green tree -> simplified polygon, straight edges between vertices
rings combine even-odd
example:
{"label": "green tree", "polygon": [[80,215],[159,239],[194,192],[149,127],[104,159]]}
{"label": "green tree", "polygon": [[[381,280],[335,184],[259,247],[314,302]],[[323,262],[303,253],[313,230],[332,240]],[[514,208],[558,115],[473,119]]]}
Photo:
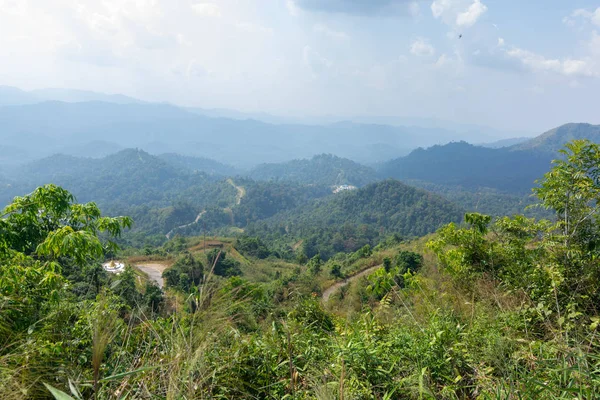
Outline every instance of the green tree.
{"label": "green tree", "polygon": [[321,272],[323,263],[321,259],[320,254],[317,254],[309,260],[308,264],[308,268],[312,275],[317,275]]}
{"label": "green tree", "polygon": [[18,197],[2,211],[0,221],[0,295],[15,307],[0,308],[0,319],[10,322],[15,330],[26,328],[39,318],[43,309],[42,304],[59,300],[65,281],[61,272],[65,270],[82,270],[86,266],[98,261],[102,258],[105,251],[115,251],[118,246],[113,239],[121,235],[123,229],[131,227],[132,221],[127,217],[110,218],[101,216],[101,212],[95,203],[79,204],[74,202],[74,196],[66,190],[55,185],[47,185],[38,188],[29,195]]}
{"label": "green tree", "polygon": [[341,266],[337,263],[333,263],[331,266],[330,271],[330,275],[335,278],[340,278],[342,277]]}
{"label": "green tree", "polygon": [[600,253],[600,145],[586,140],[576,140],[566,145],[560,152],[563,158],[553,161],[553,168],[538,182],[539,186],[533,190],[540,200],[542,206],[556,212],[557,222],[547,237],[547,246],[548,254],[547,267],[552,278],[553,293],[564,302],[568,308],[581,307],[585,309],[595,306],[600,299],[600,270],[597,265]]}
{"label": "green tree", "polygon": [[226,252],[222,250],[214,249],[208,253],[207,257],[208,261],[211,265],[210,266],[214,264],[214,268],[213,273],[219,276],[228,277],[237,276],[242,274],[239,262],[231,258],[228,258]]}

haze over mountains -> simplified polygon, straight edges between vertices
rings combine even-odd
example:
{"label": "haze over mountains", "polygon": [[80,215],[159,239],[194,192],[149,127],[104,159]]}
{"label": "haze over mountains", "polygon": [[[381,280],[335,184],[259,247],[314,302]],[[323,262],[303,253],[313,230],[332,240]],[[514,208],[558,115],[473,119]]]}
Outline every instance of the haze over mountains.
{"label": "haze over mountains", "polygon": [[146,103],[123,95],[112,95],[74,90],[52,89],[27,92],[12,87],[0,87],[0,123],[4,127],[0,133],[0,164],[16,164],[59,153],[89,157],[102,157],[124,148],[137,147],[155,154],[169,152],[215,159],[239,167],[246,168],[266,162],[282,162],[327,153],[369,164],[381,162],[409,153],[414,148],[446,143],[453,140],[466,140],[472,142],[492,141],[504,137],[508,134],[491,129],[431,120],[382,117],[358,117],[348,121],[333,117],[294,119],[274,117],[264,114],[247,114],[224,110],[207,110],[183,108],[167,104]]}
{"label": "haze over mountains", "polygon": [[[2,86],[0,90],[0,203],[6,204],[15,196],[27,193],[37,186],[50,182],[63,185],[83,201],[94,200],[109,212],[135,215],[143,227],[163,234],[194,219],[200,211],[207,212],[205,219],[215,229],[228,226],[242,228],[271,218],[294,225],[325,213],[316,200],[331,197],[335,187],[342,185],[361,187],[391,178],[440,195],[458,210],[475,210],[494,215],[522,213],[531,202],[530,190],[549,168],[559,149],[572,138],[600,141],[600,126],[585,124],[566,124],[532,139],[521,137],[493,141],[488,132],[475,134],[468,125],[448,124],[448,130],[432,121],[414,120],[420,127],[396,125],[401,119],[384,117],[345,122],[324,119],[300,124],[285,120],[268,122],[244,118],[245,114],[220,110],[187,109],[167,104],[145,103],[126,96],[67,90],[47,90],[28,92]],[[249,195],[237,205],[234,181],[239,182]],[[387,185],[387,194],[402,193],[401,198],[408,196],[407,186]],[[358,207],[368,207],[364,195],[358,195]],[[419,235],[436,226],[433,220],[427,223]],[[407,222],[403,220],[404,232],[418,232],[407,228]],[[380,210],[382,215],[389,213],[394,210]],[[394,203],[382,198],[382,202],[389,205]],[[269,115],[257,115],[268,121]]]}

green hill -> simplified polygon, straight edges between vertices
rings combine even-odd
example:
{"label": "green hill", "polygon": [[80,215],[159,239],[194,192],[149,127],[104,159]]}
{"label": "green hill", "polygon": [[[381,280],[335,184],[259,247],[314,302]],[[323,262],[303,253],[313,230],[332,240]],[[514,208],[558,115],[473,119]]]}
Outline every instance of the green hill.
{"label": "green hill", "polygon": [[549,168],[553,156],[544,152],[530,151],[511,151],[507,149],[493,149],[476,146],[463,142],[458,142],[440,146],[436,146],[426,149],[417,149],[407,156],[393,160],[381,166],[379,172],[382,177],[390,177],[403,180],[410,179],[446,185],[459,185],[468,188],[487,187],[507,192],[523,194],[529,192],[535,180],[541,178]]}
{"label": "green hill", "polygon": [[166,153],[158,155],[158,157],[172,165],[192,171],[203,172],[210,175],[231,176],[237,175],[239,172],[233,167],[208,158],[190,156],[186,156],[174,153]]}
{"label": "green hill", "polygon": [[252,179],[259,180],[274,180],[293,181],[305,184],[334,185],[352,185],[360,187],[373,182],[377,179],[375,171],[370,168],[357,163],[351,160],[334,156],[330,154],[315,155],[312,159],[295,160],[284,163],[261,164],[250,171],[249,175]]}
{"label": "green hill", "polygon": [[[101,159],[81,158],[62,155],[55,155],[26,165],[13,172],[11,181],[3,185],[5,189],[0,192],[0,204],[5,205],[15,196],[30,192],[37,186],[51,182],[67,188],[82,202],[94,201],[108,214],[129,214],[136,220],[136,229],[164,233],[175,226],[188,222],[204,207],[219,205],[225,206],[235,202],[236,190],[224,180],[202,173],[188,171],[140,150],[128,149]],[[186,209],[186,213],[176,212],[187,217],[177,220],[166,218],[169,223],[164,224],[159,221],[165,218],[152,218],[149,213],[162,209],[172,210],[175,206],[175,211]],[[162,216],[166,211],[159,211]]]}
{"label": "green hill", "polygon": [[572,123],[563,125],[525,142],[510,147],[509,149],[514,151],[527,150],[531,150],[539,152],[544,152],[556,154],[557,151],[563,148],[565,144],[575,139],[587,139],[596,143],[600,142],[600,125],[593,125],[585,123]]}
{"label": "green hill", "polygon": [[251,225],[247,231],[273,241],[282,235],[287,244],[299,240],[304,240],[306,256],[310,257],[319,251],[324,258],[342,251],[353,251],[367,244],[375,244],[380,240],[392,234],[403,236],[421,236],[434,231],[445,223],[461,220],[463,212],[459,207],[436,195],[404,184],[394,180],[387,180],[371,184],[361,189],[342,193],[311,202],[303,206],[287,211],[279,213],[268,219]]}

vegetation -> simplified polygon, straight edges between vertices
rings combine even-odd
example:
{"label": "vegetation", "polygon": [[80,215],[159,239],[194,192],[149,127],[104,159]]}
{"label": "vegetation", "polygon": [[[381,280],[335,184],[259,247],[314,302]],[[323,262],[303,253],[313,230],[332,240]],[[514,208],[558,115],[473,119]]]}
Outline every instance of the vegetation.
{"label": "vegetation", "polygon": [[[235,238],[187,238],[176,236],[156,248],[117,250],[116,240],[133,222],[127,217],[104,218],[95,203],[77,204],[70,193],[55,185],[42,186],[29,195],[15,199],[2,213],[0,226],[0,398],[31,399],[215,398],[364,399],[520,399],[591,399],[600,397],[600,349],[598,345],[600,281],[598,266],[600,247],[600,145],[585,141],[570,142],[550,171],[539,180],[534,193],[553,219],[535,219],[519,215],[496,218],[480,213],[466,213],[463,223],[450,222],[428,236],[409,241],[401,240],[402,216],[415,208],[452,216],[457,209],[437,197],[390,180],[302,206],[313,213],[314,232],[342,223],[342,229],[354,220],[382,213],[373,223],[385,228],[378,242],[326,256],[309,236],[299,241],[297,261],[285,260],[270,242],[249,234]],[[169,264],[163,275],[167,285],[164,292],[129,265],[120,275],[107,274],[99,264],[100,260],[128,255],[135,259],[148,258]],[[337,289],[325,299],[326,289]],[[273,230],[284,238],[290,233]]]}
{"label": "vegetation", "polygon": [[368,167],[363,166],[350,160],[331,155],[323,154],[314,157],[309,160],[294,160],[286,163],[274,164],[263,164],[256,167],[250,171],[249,176],[256,180],[273,180],[292,181],[304,184],[314,184],[327,186],[340,185],[350,185],[361,187],[373,182],[377,180],[375,171]]}
{"label": "vegetation", "polygon": [[302,240],[302,245],[297,250],[308,259],[319,253],[326,259],[339,252],[353,252],[367,244],[373,246],[393,233],[408,237],[421,236],[432,232],[445,223],[459,220],[462,213],[459,208],[437,196],[405,185],[397,181],[389,180],[373,184],[359,190],[328,197],[319,201],[309,203],[302,207],[277,214],[270,218],[251,225],[247,232],[267,239],[283,253],[290,251],[289,244]]}
{"label": "vegetation", "polygon": [[546,172],[552,159],[552,155],[544,152],[526,151],[513,151],[509,148],[494,149],[471,145],[465,142],[456,142],[441,146],[436,146],[426,149],[417,149],[408,156],[391,161],[382,165],[379,172],[382,177],[390,177],[398,179],[411,179],[446,185],[462,186],[468,189],[483,187],[514,194],[526,194],[533,185],[535,180]]}

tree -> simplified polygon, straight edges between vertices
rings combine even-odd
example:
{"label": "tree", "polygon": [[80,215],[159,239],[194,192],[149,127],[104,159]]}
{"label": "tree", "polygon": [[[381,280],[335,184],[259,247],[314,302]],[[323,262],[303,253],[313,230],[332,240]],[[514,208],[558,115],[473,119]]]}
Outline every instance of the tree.
{"label": "tree", "polygon": [[214,265],[214,274],[225,277],[237,276],[242,274],[239,262],[231,258],[227,258],[227,255],[225,251],[216,249],[213,249],[207,256],[208,261],[211,265],[210,266]]}
{"label": "tree", "polygon": [[600,270],[597,265],[600,254],[600,145],[586,140],[576,140],[569,143],[560,152],[564,157],[554,161],[552,169],[538,182],[539,186],[533,190],[540,200],[542,206],[555,212],[557,219],[555,226],[547,235],[547,246],[548,254],[547,267],[550,272],[554,296],[565,303],[568,308],[595,307],[600,298]]}
{"label": "tree", "polygon": [[312,275],[316,276],[317,275],[321,272],[322,266],[323,263],[321,259],[320,254],[317,254],[309,260],[308,264],[308,268]]}
{"label": "tree", "polygon": [[553,161],[554,166],[538,183],[540,187],[534,188],[534,192],[541,201],[541,205],[556,212],[564,239],[565,246],[574,241],[581,245],[596,248],[600,239],[598,228],[600,204],[600,146],[587,140],[576,140],[565,145],[566,148],[560,151],[564,158]]}
{"label": "tree", "polygon": [[55,185],[47,185],[38,188],[28,196],[18,197],[0,213],[0,295],[18,306],[5,309],[0,307],[0,319],[10,321],[14,330],[25,328],[38,318],[42,310],[41,304],[50,301],[55,302],[59,300],[61,291],[64,287],[64,279],[61,273],[63,269],[79,270],[101,259],[105,251],[115,251],[118,247],[113,239],[121,235],[123,229],[131,227],[132,221],[127,217],[110,218],[101,216],[101,212],[95,203],[79,204],[74,202],[74,196],[66,190]]}
{"label": "tree", "polygon": [[192,286],[199,285],[202,281],[204,273],[204,265],[189,252],[184,252],[176,261],[173,266],[163,272],[163,276],[165,279],[168,286],[172,287],[176,287],[186,292],[190,290]]}
{"label": "tree", "polygon": [[386,272],[387,273],[389,273],[391,269],[392,265],[392,262],[390,258],[389,257],[385,257],[383,261],[383,265]]}
{"label": "tree", "polygon": [[341,278],[342,276],[341,267],[339,264],[335,263],[334,262],[331,266],[330,271],[331,276],[335,278]]}

